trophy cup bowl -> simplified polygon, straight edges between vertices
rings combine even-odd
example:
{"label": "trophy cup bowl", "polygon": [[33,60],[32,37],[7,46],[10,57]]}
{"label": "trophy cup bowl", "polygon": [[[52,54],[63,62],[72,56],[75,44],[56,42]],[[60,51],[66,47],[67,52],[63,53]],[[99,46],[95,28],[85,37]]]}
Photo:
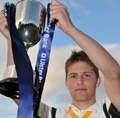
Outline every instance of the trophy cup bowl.
{"label": "trophy cup bowl", "polygon": [[23,42],[25,46],[26,50],[30,47],[35,45],[39,41],[44,30],[45,24],[45,20],[47,12],[45,7],[40,3],[34,0],[23,0],[19,1],[16,5],[16,20],[15,22],[17,30],[22,39]]}
{"label": "trophy cup bowl", "polygon": [[[15,23],[18,33],[20,36],[25,46],[25,49],[28,50],[29,48],[29,47],[33,46],[38,43],[44,30],[45,25],[45,21],[47,13],[47,11],[45,7],[40,3],[34,0],[20,0],[16,5],[16,12],[15,17],[16,15],[15,22]],[[12,98],[19,99],[19,94],[18,81],[17,76],[13,73],[15,72],[16,74],[15,66],[10,67],[6,68],[4,75],[4,79],[1,81],[0,82],[0,93],[8,97]]]}

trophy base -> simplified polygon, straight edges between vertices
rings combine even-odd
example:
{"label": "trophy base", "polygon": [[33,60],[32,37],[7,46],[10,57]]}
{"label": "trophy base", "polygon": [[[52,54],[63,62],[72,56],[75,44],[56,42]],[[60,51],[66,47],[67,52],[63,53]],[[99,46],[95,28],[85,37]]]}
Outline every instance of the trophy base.
{"label": "trophy base", "polygon": [[[9,78],[5,79],[4,78],[1,82],[0,80],[0,93],[5,96],[8,97],[15,99],[19,99],[19,93],[18,80],[17,78]],[[39,93],[37,89],[36,88],[35,86],[34,88],[34,99],[37,95],[38,96]]]}
{"label": "trophy base", "polygon": [[[2,79],[4,80],[0,81],[0,93],[5,96],[13,99],[19,99],[19,94],[18,79],[16,78],[8,78],[6,79]],[[35,118],[36,118],[38,109],[39,108],[39,104],[38,103],[40,102],[39,99],[41,96],[39,91],[38,88],[40,89],[39,80],[37,80],[37,86],[35,87],[34,88],[33,105],[34,117]]]}
{"label": "trophy base", "polygon": [[19,99],[19,92],[18,83],[18,79],[16,78],[8,78],[6,79],[2,79],[4,80],[0,81],[0,93],[7,97],[9,97],[15,99]]}

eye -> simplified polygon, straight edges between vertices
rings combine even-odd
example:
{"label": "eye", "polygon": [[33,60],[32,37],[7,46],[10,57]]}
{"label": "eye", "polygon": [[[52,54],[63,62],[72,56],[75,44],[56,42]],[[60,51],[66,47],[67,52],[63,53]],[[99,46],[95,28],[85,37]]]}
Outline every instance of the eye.
{"label": "eye", "polygon": [[76,75],[71,75],[70,78],[76,78]]}
{"label": "eye", "polygon": [[90,78],[92,76],[89,74],[84,74],[85,79],[86,78]]}
{"label": "eye", "polygon": [[86,77],[90,77],[90,75],[89,74],[85,74]]}

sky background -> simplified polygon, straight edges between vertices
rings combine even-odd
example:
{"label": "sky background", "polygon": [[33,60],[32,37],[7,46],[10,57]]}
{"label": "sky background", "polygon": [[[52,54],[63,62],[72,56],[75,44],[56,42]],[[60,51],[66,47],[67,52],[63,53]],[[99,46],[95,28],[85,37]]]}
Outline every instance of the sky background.
{"label": "sky background", "polygon": [[[120,6],[120,0],[66,0],[58,0],[58,1],[67,6],[69,13],[73,23],[77,28],[85,33],[97,41],[120,63]],[[42,99],[43,102],[50,106],[52,106],[62,108],[67,108],[67,104],[71,102],[71,98],[67,89],[64,83],[65,79],[64,65],[66,60],[70,55],[72,50],[77,49],[75,50],[80,50],[80,49],[74,41],[64,33],[61,31],[56,27],[56,28],[52,45],[51,56],[50,54],[50,59],[47,76],[46,78],[46,82]],[[16,118],[17,114],[17,106],[10,98],[4,97],[4,96],[0,94],[0,118]],[[3,37],[1,33],[0,34],[0,80],[2,79],[4,71],[6,67],[7,53],[7,40]],[[38,49],[38,45],[36,45],[36,46],[29,49],[28,53],[30,57],[32,63],[33,69],[34,67],[36,62],[36,58]],[[105,99],[105,94],[103,81],[98,89],[97,87],[97,99]],[[52,0],[37,0],[40,2],[45,6],[47,6],[47,3],[52,2]],[[8,0],[2,0],[0,5],[0,9],[2,9],[4,5]],[[16,4],[19,0],[9,0],[9,2],[12,3]],[[100,71],[100,75],[104,80],[104,77]]]}

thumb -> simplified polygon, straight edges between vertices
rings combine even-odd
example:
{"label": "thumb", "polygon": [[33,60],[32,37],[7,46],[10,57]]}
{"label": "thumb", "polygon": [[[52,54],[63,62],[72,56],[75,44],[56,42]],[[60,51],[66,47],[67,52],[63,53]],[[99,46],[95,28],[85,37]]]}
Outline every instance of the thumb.
{"label": "thumb", "polygon": [[53,4],[54,4],[58,1],[57,0],[53,0],[52,3]]}

